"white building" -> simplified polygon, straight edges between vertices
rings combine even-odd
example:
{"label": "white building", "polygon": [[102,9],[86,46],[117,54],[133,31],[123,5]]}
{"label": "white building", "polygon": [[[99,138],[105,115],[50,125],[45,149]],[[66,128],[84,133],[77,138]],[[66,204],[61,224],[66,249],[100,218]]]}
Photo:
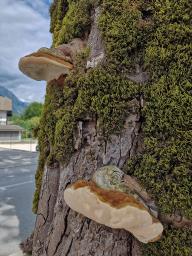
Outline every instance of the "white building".
{"label": "white building", "polygon": [[9,99],[5,97],[0,96],[0,141],[20,141],[23,129],[19,126],[15,125],[9,125],[8,122],[8,116],[11,116],[12,114],[12,101]]}
{"label": "white building", "polygon": [[7,117],[12,115],[12,101],[10,99],[0,96],[0,125],[7,125]]}
{"label": "white building", "polygon": [[7,123],[7,112],[6,111],[2,111],[1,109],[0,114],[0,125],[6,125]]}

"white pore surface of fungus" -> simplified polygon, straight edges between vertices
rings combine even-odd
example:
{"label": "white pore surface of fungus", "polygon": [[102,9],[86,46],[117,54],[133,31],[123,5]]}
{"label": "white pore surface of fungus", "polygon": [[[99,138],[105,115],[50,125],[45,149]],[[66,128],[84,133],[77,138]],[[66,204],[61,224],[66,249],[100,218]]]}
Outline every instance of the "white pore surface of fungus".
{"label": "white pore surface of fungus", "polygon": [[19,68],[24,74],[33,79],[38,81],[43,80],[47,81],[47,82],[52,80],[57,79],[63,74],[65,75],[69,74],[69,71],[73,68],[72,64],[61,59],[55,58],[52,56],[46,55],[48,56],[42,55],[36,56],[32,54],[31,55],[21,58],[19,64]]}
{"label": "white pore surface of fungus", "polygon": [[134,235],[138,240],[144,243],[153,242],[159,239],[163,231],[163,227],[161,223],[151,215],[145,207],[140,203],[136,201],[133,197],[121,192],[111,191],[107,191],[98,187],[92,182],[78,181],[64,191],[64,197],[65,201],[70,208],[79,213],[99,223],[112,228],[117,229],[124,229],[128,231]]}

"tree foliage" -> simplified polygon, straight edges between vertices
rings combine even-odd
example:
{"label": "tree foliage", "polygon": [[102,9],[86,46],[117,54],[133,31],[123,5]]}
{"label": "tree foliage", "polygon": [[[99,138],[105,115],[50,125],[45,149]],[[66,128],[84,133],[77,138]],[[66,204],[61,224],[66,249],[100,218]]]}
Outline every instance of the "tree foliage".
{"label": "tree foliage", "polygon": [[21,115],[16,115],[11,118],[12,123],[15,124],[19,125],[24,128],[26,132],[24,133],[25,139],[26,137],[30,137],[35,134],[33,133],[39,126],[40,117],[42,112],[43,106],[42,104],[37,102],[34,102],[30,104],[29,105],[24,111]]}

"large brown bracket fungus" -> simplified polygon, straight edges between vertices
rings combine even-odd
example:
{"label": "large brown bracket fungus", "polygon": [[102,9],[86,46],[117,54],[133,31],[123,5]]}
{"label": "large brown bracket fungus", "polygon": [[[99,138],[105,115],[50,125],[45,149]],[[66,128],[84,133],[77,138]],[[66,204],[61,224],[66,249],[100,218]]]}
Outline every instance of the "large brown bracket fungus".
{"label": "large brown bracket fungus", "polygon": [[[154,242],[159,240],[163,231],[163,227],[159,220],[152,215],[145,205],[141,201],[134,197],[133,188],[133,184],[137,184],[136,189],[137,192],[144,193],[137,187],[141,188],[139,184],[133,182],[131,190],[123,182],[118,183],[122,177],[121,172],[118,168],[111,166],[107,166],[99,170],[94,174],[93,179],[95,181],[86,181],[82,180],[78,181],[66,188],[64,192],[64,197],[65,201],[70,208],[99,223],[115,229],[125,229],[131,233],[140,241],[144,243]],[[112,182],[116,181],[116,183]]]}
{"label": "large brown bracket fungus", "polygon": [[74,38],[70,43],[61,45],[56,48],[40,48],[38,51],[26,56],[22,57],[19,62],[19,70],[29,77],[37,81],[44,80],[48,82],[58,78],[62,75],[68,75],[70,71],[74,68],[74,64],[75,56],[86,46],[84,41],[78,38]]}

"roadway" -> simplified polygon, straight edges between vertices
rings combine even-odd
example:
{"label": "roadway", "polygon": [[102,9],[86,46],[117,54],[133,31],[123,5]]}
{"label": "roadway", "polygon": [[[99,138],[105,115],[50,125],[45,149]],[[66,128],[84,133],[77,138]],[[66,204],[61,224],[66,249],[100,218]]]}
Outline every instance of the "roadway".
{"label": "roadway", "polygon": [[34,226],[35,215],[33,215],[31,210],[32,206],[32,201],[34,190],[34,179],[35,173],[37,166],[38,157],[38,153],[34,152],[30,152],[18,150],[9,150],[0,148],[0,256],[7,256],[14,252],[18,250],[18,244],[24,239],[31,233]]}

